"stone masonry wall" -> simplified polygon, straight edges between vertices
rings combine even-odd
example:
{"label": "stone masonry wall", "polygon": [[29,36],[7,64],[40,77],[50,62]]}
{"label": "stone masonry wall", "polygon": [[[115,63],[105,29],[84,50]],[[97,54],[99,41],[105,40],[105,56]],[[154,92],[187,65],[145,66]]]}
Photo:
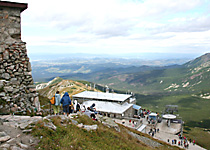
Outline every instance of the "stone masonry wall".
{"label": "stone masonry wall", "polygon": [[27,55],[25,44],[24,42],[18,42],[20,43],[9,44],[5,44],[0,46],[0,112],[2,108],[6,112],[13,111],[19,111],[24,112],[28,111],[30,112],[34,110],[35,110],[35,102],[39,95],[35,92],[33,83],[33,79],[31,73],[31,65],[29,61],[29,59]]}
{"label": "stone masonry wall", "polygon": [[31,72],[31,65],[28,58],[27,54],[26,43],[21,41],[21,18],[20,14],[21,12],[19,8],[1,7],[0,5],[0,114],[5,114],[13,112],[20,112],[24,114],[28,112],[30,113],[35,111],[39,111],[40,107],[38,95],[35,90],[35,86],[33,84],[33,80]]}
{"label": "stone masonry wall", "polygon": [[0,8],[0,38],[0,42],[8,43],[21,42],[21,21],[20,10],[16,8],[9,8],[3,7],[5,8]]}

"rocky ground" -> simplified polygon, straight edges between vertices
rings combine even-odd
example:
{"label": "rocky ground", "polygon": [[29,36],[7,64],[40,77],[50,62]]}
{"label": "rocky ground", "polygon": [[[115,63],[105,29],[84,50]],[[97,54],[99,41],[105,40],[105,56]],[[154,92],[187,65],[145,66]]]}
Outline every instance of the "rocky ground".
{"label": "rocky ground", "polygon": [[[0,116],[0,150],[23,150],[27,149],[34,150],[37,148],[35,146],[39,143],[39,139],[32,136],[30,134],[35,123],[40,120],[47,120],[44,125],[44,126],[49,128],[55,131],[57,127],[51,122],[52,117],[56,117],[54,116],[45,116],[47,117],[36,116],[32,117],[28,116],[5,115],[1,115],[3,116]],[[75,119],[74,121],[73,116],[78,114],[72,114],[68,117],[63,115],[58,116],[62,119],[60,120],[64,120],[68,119],[72,121],[71,122],[81,128],[83,128],[89,131],[91,130],[95,130],[97,129],[97,125],[89,125],[79,124]],[[110,118],[102,118],[101,123],[102,123],[107,126],[112,127],[119,131],[118,125],[113,122]],[[38,137],[41,138],[43,137]]]}
{"label": "rocky ground", "polygon": [[3,115],[5,116],[0,116],[0,141],[1,145],[0,146],[0,150],[9,150],[7,149],[13,150],[17,150],[28,149],[32,150],[35,149],[35,145],[37,145],[39,140],[35,138],[29,134],[27,133],[30,133],[32,129],[28,129],[25,128],[28,126],[30,127],[29,123],[30,124],[31,124],[43,118],[41,117],[37,117],[23,116],[19,116]]}
{"label": "rocky ground", "polygon": [[[45,126],[52,129],[52,130],[56,130],[56,126],[51,122],[52,116],[43,117],[39,116],[29,117],[31,116],[20,116],[6,115],[2,115],[4,116],[0,116],[0,150],[24,150],[26,149],[35,150],[37,145],[39,141],[39,139],[34,137],[29,134],[32,130],[33,124],[40,120],[47,120],[44,125]],[[114,119],[116,120],[114,120],[110,118],[97,115],[98,120],[103,124],[109,127],[113,127],[114,128],[119,132],[120,132],[119,126],[114,122],[121,123],[122,123],[122,120]],[[72,114],[68,117],[64,116],[65,115],[60,115],[61,120],[70,119],[72,123],[76,125],[81,128],[83,128],[89,131],[90,130],[95,130],[97,129],[97,125],[87,125],[79,124],[76,120],[72,119],[78,114]],[[129,134],[135,137],[139,140],[154,148],[158,148],[162,145],[156,141],[153,140],[145,137],[143,137],[132,132],[129,132]],[[158,133],[154,135],[154,138],[161,140],[165,142],[169,139],[177,139],[178,141],[178,137],[179,136],[165,132],[163,128],[159,128],[162,129]],[[189,149],[203,149],[203,148],[197,145],[193,145],[191,143]],[[130,123],[129,123],[127,119],[123,125],[127,126],[131,128],[135,128],[136,127],[132,127],[132,123]]]}

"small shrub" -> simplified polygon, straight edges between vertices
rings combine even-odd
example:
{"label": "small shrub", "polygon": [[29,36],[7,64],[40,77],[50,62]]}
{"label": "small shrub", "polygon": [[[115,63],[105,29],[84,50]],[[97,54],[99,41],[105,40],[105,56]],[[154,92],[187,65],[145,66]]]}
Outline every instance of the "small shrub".
{"label": "small shrub", "polygon": [[0,87],[0,92],[3,92],[4,90],[3,86],[1,89]]}

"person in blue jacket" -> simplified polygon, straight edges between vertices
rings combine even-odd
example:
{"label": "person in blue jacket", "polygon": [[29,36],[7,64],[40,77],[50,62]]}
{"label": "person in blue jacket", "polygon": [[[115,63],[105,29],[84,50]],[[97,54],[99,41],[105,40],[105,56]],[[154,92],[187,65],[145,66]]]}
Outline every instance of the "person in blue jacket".
{"label": "person in blue jacket", "polygon": [[68,117],[69,114],[69,105],[71,105],[71,100],[69,96],[68,92],[65,92],[60,102],[62,104],[64,115],[67,114]]}

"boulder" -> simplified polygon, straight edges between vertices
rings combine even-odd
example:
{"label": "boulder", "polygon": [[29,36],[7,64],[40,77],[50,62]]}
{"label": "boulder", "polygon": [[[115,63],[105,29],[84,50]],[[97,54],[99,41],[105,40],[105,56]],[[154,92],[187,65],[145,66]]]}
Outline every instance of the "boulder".
{"label": "boulder", "polygon": [[46,122],[48,123],[44,122],[44,126],[54,130],[58,129],[57,128],[52,122]]}
{"label": "boulder", "polygon": [[4,132],[0,132],[0,143],[3,142],[4,142],[8,141],[11,137]]}
{"label": "boulder", "polygon": [[83,128],[87,130],[87,131],[94,130],[95,130],[99,127],[96,125],[83,125]]}
{"label": "boulder", "polygon": [[25,133],[29,133],[33,130],[31,129],[26,129],[28,130],[24,130],[21,132]]}
{"label": "boulder", "polygon": [[33,123],[33,121],[27,121],[29,122],[22,123],[19,125],[20,129],[24,130],[29,124]]}
{"label": "boulder", "polygon": [[2,144],[0,147],[0,148],[4,148],[9,149],[10,145],[8,144]]}
{"label": "boulder", "polygon": [[12,150],[25,150],[21,148],[16,146],[13,146],[9,148]]}
{"label": "boulder", "polygon": [[30,147],[28,145],[24,144],[23,144],[19,142],[20,143],[17,143],[20,147],[24,149],[28,149]]}
{"label": "boulder", "polygon": [[70,119],[71,121],[74,125],[78,125],[78,122],[76,120]]}
{"label": "boulder", "polygon": [[77,127],[82,128],[83,128],[83,123],[79,124],[78,123]]}
{"label": "boulder", "polygon": [[1,92],[0,95],[0,97],[5,97],[6,93],[5,95],[5,92]]}

